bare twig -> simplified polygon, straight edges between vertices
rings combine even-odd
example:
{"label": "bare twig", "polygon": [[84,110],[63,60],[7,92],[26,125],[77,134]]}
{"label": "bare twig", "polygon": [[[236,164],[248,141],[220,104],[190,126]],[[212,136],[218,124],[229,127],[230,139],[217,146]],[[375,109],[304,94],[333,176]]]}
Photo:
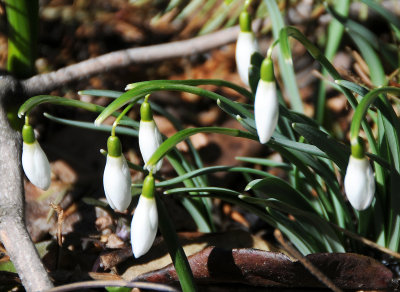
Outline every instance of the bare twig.
{"label": "bare twig", "polygon": [[168,43],[117,51],[71,65],[53,72],[34,76],[24,81],[23,82],[27,95],[31,96],[47,92],[64,85],[69,82],[84,78],[88,78],[92,75],[125,67],[130,65],[148,63],[174,58],[183,57],[208,51],[235,41],[239,31],[239,27],[233,27],[213,33],[186,40]]}
{"label": "bare twig", "polygon": [[274,234],[274,236],[277,240],[291,256],[295,258],[313,275],[321,282],[326,286],[333,291],[337,292],[341,292],[343,291],[339,288],[323,273],[308,260],[302,255],[294,248],[289,244],[291,243],[287,243],[283,237],[282,233],[277,229],[275,229]]}
{"label": "bare twig", "polygon": [[9,76],[1,76],[0,81],[0,173],[0,239],[3,243],[19,275],[24,286],[27,291],[42,291],[51,288],[53,286],[39,257],[36,249],[31,240],[24,223],[24,192],[20,159],[21,155],[21,138],[20,134],[11,128],[7,119],[6,106],[7,99],[11,97],[21,97],[22,93],[20,90],[18,81]]}
{"label": "bare twig", "polygon": [[380,251],[381,252],[389,255],[397,259],[400,259],[400,254],[382,246],[366,238],[360,236],[337,225],[333,223],[329,222],[331,226],[342,232],[349,237],[354,239],[370,247]]}
{"label": "bare twig", "polygon": [[120,280],[98,280],[94,281],[86,281],[69,284],[60,286],[47,290],[46,292],[63,292],[67,291],[80,290],[92,288],[113,287],[126,287],[133,288],[148,289],[154,291],[168,291],[175,292],[180,291],[170,286],[162,284],[151,283],[141,282],[131,282]]}

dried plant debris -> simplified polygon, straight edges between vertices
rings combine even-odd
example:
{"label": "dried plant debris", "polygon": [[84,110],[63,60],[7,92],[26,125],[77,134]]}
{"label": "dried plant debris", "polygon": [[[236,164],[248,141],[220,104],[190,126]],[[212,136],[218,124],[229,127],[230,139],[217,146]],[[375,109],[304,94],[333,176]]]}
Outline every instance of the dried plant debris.
{"label": "dried plant debris", "polygon": [[[274,287],[299,287],[320,288],[324,287],[319,281],[306,270],[300,262],[291,260],[288,256],[280,253],[247,248],[231,249],[225,249],[214,247],[208,247],[188,258],[195,278],[198,282],[206,284],[217,283],[238,283],[257,286]],[[374,259],[359,254],[347,253],[319,253],[306,256],[308,260],[326,275],[341,289],[361,289],[372,290],[391,289],[393,273]],[[178,281],[175,270],[171,264],[164,268],[139,276],[135,280],[163,283],[169,283]]]}

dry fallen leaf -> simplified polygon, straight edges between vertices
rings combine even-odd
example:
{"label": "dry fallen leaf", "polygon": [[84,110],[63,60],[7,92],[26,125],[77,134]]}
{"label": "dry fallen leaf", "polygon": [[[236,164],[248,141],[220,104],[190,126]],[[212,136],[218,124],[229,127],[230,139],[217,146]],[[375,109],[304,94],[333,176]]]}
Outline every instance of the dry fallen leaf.
{"label": "dry fallen leaf", "polygon": [[[323,284],[306,270],[300,262],[291,260],[288,256],[281,253],[246,248],[234,249],[226,249],[214,247],[208,247],[188,258],[193,272],[194,278],[202,283],[239,283],[258,286],[323,288]],[[393,277],[392,272],[380,263],[373,259],[362,255],[350,253],[319,253],[306,256],[309,261],[329,278],[341,289],[366,289],[370,290],[385,289],[390,289]],[[139,276],[134,280],[162,283],[171,283],[178,280],[174,266],[170,265],[162,269]]]}

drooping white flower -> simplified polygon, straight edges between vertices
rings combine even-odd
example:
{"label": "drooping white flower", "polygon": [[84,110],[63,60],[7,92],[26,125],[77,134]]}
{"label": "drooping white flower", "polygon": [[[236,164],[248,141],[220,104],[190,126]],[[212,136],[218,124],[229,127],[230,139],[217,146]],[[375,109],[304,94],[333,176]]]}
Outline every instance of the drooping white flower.
{"label": "drooping white flower", "polygon": [[361,158],[357,158],[352,155],[350,157],[344,181],[344,186],[347,197],[352,206],[356,209],[360,211],[367,209],[370,205],[374,197],[375,191],[375,184],[374,173],[368,160],[366,157]]}
{"label": "drooping white flower", "polygon": [[36,140],[32,143],[23,142],[22,159],[22,165],[25,173],[30,182],[41,189],[46,190],[49,188],[51,181],[51,171],[49,162],[44,152]]}
{"label": "drooping white flower", "polygon": [[259,51],[257,41],[253,32],[251,22],[251,17],[247,10],[248,8],[248,4],[245,4],[244,10],[240,14],[239,18],[240,30],[237,40],[236,47],[236,60],[237,70],[242,81],[249,87],[249,69],[251,65],[251,57],[254,53]]}
{"label": "drooping white flower", "polygon": [[120,143],[118,138],[114,136],[111,136],[108,141],[108,154],[103,176],[103,185],[106,197],[109,204],[112,208],[121,211],[127,210],[132,198],[131,191],[131,178],[129,168],[126,161],[125,157],[122,155]]}
{"label": "drooping white flower", "polygon": [[26,123],[23,127],[22,132],[23,143],[22,156],[22,165],[25,173],[28,179],[36,186],[46,191],[49,187],[51,182],[51,171],[49,162],[44,152],[37,141],[32,126],[30,126],[28,122],[28,118],[26,116]]}
{"label": "drooping white flower", "polygon": [[158,227],[158,216],[156,202],[154,196],[154,179],[151,174],[145,178],[143,186],[143,191],[141,196],[140,196],[138,204],[135,210],[131,225],[131,241],[133,253],[136,258],[138,258],[148,252],[152,245],[156,236]]}
{"label": "drooping white flower", "polygon": [[238,36],[236,47],[236,55],[235,53],[237,69],[240,77],[243,83],[249,86],[249,69],[251,65],[251,57],[255,52],[259,51],[257,41],[253,32],[245,32],[241,31]]}
{"label": "drooping white flower", "polygon": [[[139,146],[143,159],[146,165],[153,154],[158,148],[162,143],[162,137],[153,118],[151,109],[149,104],[146,99],[143,103],[141,107],[141,119],[139,129],[139,133],[138,137],[139,141]],[[153,167],[145,165],[146,168],[150,171],[157,171],[161,168],[162,164],[162,159],[156,165],[154,170]]]}
{"label": "drooping white flower", "polygon": [[256,128],[260,143],[267,143],[270,139],[276,127],[278,119],[279,111],[279,104],[277,96],[276,86],[274,81],[273,76],[272,60],[266,58],[263,62],[261,69],[261,78],[258,84],[255,97],[254,109]]}

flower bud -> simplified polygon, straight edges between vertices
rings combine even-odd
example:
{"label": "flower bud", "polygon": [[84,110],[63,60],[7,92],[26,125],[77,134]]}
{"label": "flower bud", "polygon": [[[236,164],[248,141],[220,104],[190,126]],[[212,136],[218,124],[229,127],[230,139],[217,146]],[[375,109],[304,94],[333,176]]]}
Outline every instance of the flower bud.
{"label": "flower bud", "polygon": [[278,119],[279,111],[279,105],[277,97],[276,87],[274,79],[273,68],[273,64],[271,58],[267,58],[262,62],[261,70],[260,74],[261,78],[258,84],[255,97],[254,111],[255,117],[256,128],[260,143],[267,143],[270,139],[276,127]]}
{"label": "flower bud", "polygon": [[140,196],[138,204],[135,210],[131,225],[131,241],[133,253],[136,259],[148,252],[152,245],[156,236],[158,227],[158,216],[156,202],[154,197],[154,193],[155,189],[154,179],[151,173],[145,178],[143,185],[142,195]]}
{"label": "flower bud", "polygon": [[46,191],[49,187],[51,182],[51,171],[49,162],[44,152],[35,138],[33,128],[29,125],[24,125],[22,132],[23,139],[22,160],[22,165],[25,173],[28,179],[36,186]]}
{"label": "flower bud", "polygon": [[[153,119],[150,104],[145,100],[141,107],[141,119],[139,129],[139,146],[143,159],[146,165],[153,154],[158,148],[162,142],[162,137]],[[146,168],[150,171],[157,171],[161,168],[162,164],[162,159],[156,164],[155,168],[145,165]]]}
{"label": "flower bud", "polygon": [[116,209],[120,211],[123,211],[128,208],[132,198],[131,193],[131,178],[129,169],[126,160],[122,154],[120,140],[115,136],[110,136],[107,142],[108,148],[108,154],[103,176],[103,184],[106,197],[108,202],[112,209]]}
{"label": "flower bud", "polygon": [[344,186],[347,198],[351,204],[355,209],[360,211],[364,210],[368,208],[372,202],[375,192],[375,186],[374,173],[368,160],[365,156],[361,158],[358,158],[352,155],[351,154],[349,161],[344,181]]}
{"label": "flower bud", "polygon": [[251,56],[256,52],[258,52],[258,46],[257,41],[254,34],[251,29],[251,20],[249,15],[247,12],[243,11],[240,16],[240,24],[241,30],[238,36],[236,47],[236,63],[238,72],[241,79],[243,83],[249,86],[249,69],[251,65]]}

